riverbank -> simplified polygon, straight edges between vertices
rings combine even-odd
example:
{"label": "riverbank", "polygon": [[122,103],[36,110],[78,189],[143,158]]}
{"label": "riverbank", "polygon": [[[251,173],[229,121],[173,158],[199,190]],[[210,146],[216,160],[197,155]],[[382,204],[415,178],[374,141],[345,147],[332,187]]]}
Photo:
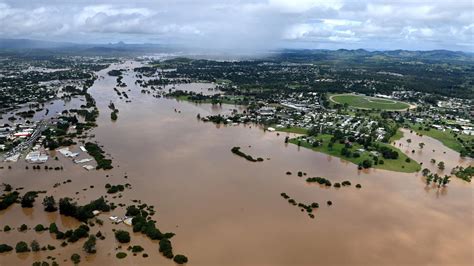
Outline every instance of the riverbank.
{"label": "riverbank", "polygon": [[461,153],[465,148],[463,144],[474,141],[474,136],[470,136],[462,134],[457,134],[454,132],[449,130],[443,131],[424,127],[420,124],[410,124],[410,129],[418,133],[419,134],[428,136],[437,140],[447,147],[457,152]]}
{"label": "riverbank", "polygon": [[[361,145],[355,143],[350,150],[352,154],[357,152],[360,156],[356,157],[352,156],[347,156],[341,155],[345,145],[338,142],[335,142],[331,148],[330,145],[330,141],[333,135],[324,134],[317,137],[318,140],[322,140],[321,145],[314,147],[313,145],[306,141],[295,138],[289,140],[290,143],[310,149],[314,151],[323,153],[346,160],[354,164],[354,168],[361,166],[364,168],[374,168],[397,172],[412,173],[420,171],[421,167],[419,163],[409,158],[408,156],[398,149],[387,144],[381,143],[376,144],[389,148],[398,152],[398,159],[389,159],[379,158],[377,164],[375,164],[374,156],[368,151],[365,151]],[[370,167],[363,167],[364,161],[371,161]]]}

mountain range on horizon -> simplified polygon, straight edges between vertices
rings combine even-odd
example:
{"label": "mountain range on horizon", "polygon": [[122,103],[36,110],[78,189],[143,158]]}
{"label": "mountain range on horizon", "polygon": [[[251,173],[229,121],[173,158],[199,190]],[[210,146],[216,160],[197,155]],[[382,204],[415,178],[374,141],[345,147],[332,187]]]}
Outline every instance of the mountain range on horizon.
{"label": "mountain range on horizon", "polygon": [[[184,48],[177,46],[166,45],[151,43],[126,43],[122,41],[115,43],[97,43],[93,44],[83,43],[63,42],[27,39],[14,39],[0,38],[0,53],[23,53],[27,51],[30,53],[49,54],[54,52],[59,53],[101,54],[128,53],[132,54],[141,53],[176,52],[193,52],[188,48]],[[361,49],[339,49],[335,50],[321,49],[284,49],[262,52],[258,54],[267,54],[274,52],[291,55],[293,59],[299,56],[312,56],[331,57],[335,56],[358,57],[363,57],[380,55],[393,57],[414,58],[436,60],[458,60],[469,61],[474,60],[474,53],[461,51],[439,50],[405,50],[401,49],[387,50],[379,50]],[[194,52],[206,54],[209,53],[232,54],[232,51],[214,51],[199,49]]]}

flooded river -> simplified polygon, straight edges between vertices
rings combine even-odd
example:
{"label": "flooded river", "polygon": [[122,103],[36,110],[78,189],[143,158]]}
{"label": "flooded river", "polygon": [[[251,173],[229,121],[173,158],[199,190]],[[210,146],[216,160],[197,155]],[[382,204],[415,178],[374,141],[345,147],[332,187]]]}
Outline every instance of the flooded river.
{"label": "flooded river", "polygon": [[[131,184],[133,189],[126,189],[122,197],[113,202],[131,204],[131,200],[138,199],[155,206],[157,224],[161,231],[177,233],[172,239],[174,253],[189,256],[189,265],[404,265],[470,265],[473,261],[474,234],[473,225],[473,185],[454,178],[446,188],[427,187],[421,174],[398,173],[374,169],[359,172],[356,166],[340,159],[283,143],[286,133],[266,132],[255,126],[219,126],[199,121],[195,116],[230,112],[237,107],[228,105],[216,106],[204,104],[200,105],[141,94],[131,70],[125,77],[130,103],[120,100],[114,90],[115,78],[107,75],[107,69],[99,72],[100,77],[89,91],[96,100],[100,113],[97,127],[91,132],[95,138],[113,158],[114,170],[88,172],[64,157],[47,163],[52,166],[63,165],[64,171],[25,170],[25,162],[12,164],[13,169],[0,169],[0,181],[18,187],[25,187],[22,193],[31,190],[46,190],[57,198],[71,195],[83,204],[105,194],[104,184]],[[0,233],[0,241],[14,246],[20,240],[30,241],[36,238],[41,244],[52,243],[59,248],[54,251],[18,255],[14,253],[0,255],[0,265],[29,264],[50,255],[58,258],[60,264],[74,252],[81,254],[82,264],[169,265],[175,264],[158,253],[158,245],[139,234],[132,234],[131,244],[143,246],[149,258],[131,256],[119,261],[115,256],[118,245],[113,236],[112,228],[132,229],[123,224],[111,225],[107,217],[111,215],[124,216],[125,209],[118,208],[109,214],[99,215],[105,222],[103,227],[93,229],[105,233],[106,239],[98,242],[98,254],[88,257],[81,250],[83,240],[64,248],[46,232],[39,234],[32,230],[27,233],[16,232]],[[429,163],[431,158],[445,161],[447,174],[455,166],[473,164],[472,160],[460,160],[459,155],[427,136],[419,137],[405,130],[405,137],[395,144],[432,170],[437,168]],[[32,210],[24,210],[17,204],[5,211],[0,211],[0,228],[7,224],[15,228],[24,223],[31,227],[56,221],[60,229],[78,225],[74,220],[42,212],[41,194]],[[351,181],[352,187],[326,188],[304,182],[306,178],[295,175],[299,171],[306,172],[308,176],[323,176],[334,182]],[[315,220],[279,196],[282,191],[301,203],[319,202],[320,208],[314,211]],[[230,148],[240,146],[244,152],[253,156],[265,158],[263,162],[253,163],[231,153]],[[119,112],[117,121],[111,121],[108,105],[112,99]],[[54,189],[53,184],[67,179],[73,180]],[[421,152],[418,147],[420,140],[427,145]],[[353,186],[358,183],[363,186],[360,190]],[[325,204],[329,200],[333,202],[332,207]],[[201,87],[195,84],[187,88]],[[126,67],[135,66],[127,62]],[[412,140],[408,147],[407,138]]]}

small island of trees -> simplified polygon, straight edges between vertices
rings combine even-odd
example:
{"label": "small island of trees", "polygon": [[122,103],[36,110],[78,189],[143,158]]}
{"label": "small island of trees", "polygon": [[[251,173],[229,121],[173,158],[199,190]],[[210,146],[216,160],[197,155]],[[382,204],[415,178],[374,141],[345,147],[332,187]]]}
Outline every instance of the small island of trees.
{"label": "small island of trees", "polygon": [[249,161],[254,162],[262,162],[263,160],[263,158],[258,157],[260,158],[255,159],[250,155],[248,155],[240,151],[240,147],[234,147],[231,149],[232,153],[233,153],[239,156],[244,158]]}

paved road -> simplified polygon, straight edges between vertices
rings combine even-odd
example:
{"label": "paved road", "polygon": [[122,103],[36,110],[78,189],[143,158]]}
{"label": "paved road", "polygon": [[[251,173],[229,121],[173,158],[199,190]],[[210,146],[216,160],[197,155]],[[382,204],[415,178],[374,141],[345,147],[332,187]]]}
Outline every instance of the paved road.
{"label": "paved road", "polygon": [[43,120],[39,121],[39,122],[31,136],[24,142],[15,147],[10,151],[3,155],[2,161],[9,157],[14,155],[20,153],[20,154],[32,146],[42,134],[42,132],[48,128],[49,120],[50,119],[46,120]]}

